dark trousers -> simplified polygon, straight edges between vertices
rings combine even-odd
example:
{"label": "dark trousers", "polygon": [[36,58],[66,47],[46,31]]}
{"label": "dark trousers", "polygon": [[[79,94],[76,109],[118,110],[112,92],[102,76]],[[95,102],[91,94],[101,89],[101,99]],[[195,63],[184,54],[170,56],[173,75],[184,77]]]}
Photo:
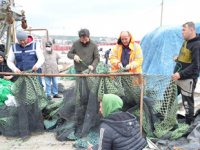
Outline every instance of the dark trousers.
{"label": "dark trousers", "polygon": [[182,98],[182,102],[186,113],[185,114],[186,122],[187,124],[191,124],[192,120],[193,122],[194,110],[194,91],[196,87],[197,79],[193,79],[193,83],[190,84],[191,88],[192,88],[192,92],[190,96],[187,95],[187,97],[184,93],[184,91],[180,88],[182,87],[177,86],[178,91],[178,95],[181,94]]}

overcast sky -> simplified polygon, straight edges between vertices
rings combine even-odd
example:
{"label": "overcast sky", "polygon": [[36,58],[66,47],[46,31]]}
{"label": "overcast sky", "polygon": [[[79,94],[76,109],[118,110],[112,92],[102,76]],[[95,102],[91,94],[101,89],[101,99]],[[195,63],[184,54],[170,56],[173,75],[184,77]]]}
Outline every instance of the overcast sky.
{"label": "overcast sky", "polygon": [[[20,6],[25,10],[28,23],[29,26],[33,28],[44,28],[48,29],[50,35],[56,34],[61,35],[77,35],[78,30],[82,28],[88,28],[90,31],[92,36],[105,36],[118,37],[121,31],[127,30],[131,32],[135,38],[139,40],[147,33],[151,31],[160,26],[161,16],[161,6],[162,0],[15,0],[15,3]],[[200,0],[164,0],[163,15],[162,22],[163,26],[177,26],[182,24],[188,21],[200,22],[199,7],[200,9]]]}

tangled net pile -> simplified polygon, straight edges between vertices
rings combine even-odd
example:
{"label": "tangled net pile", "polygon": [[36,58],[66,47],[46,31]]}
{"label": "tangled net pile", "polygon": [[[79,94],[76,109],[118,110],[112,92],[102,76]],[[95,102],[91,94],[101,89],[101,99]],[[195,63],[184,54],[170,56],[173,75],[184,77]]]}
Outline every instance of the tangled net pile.
{"label": "tangled net pile", "polygon": [[28,136],[33,132],[40,132],[44,130],[43,118],[42,113],[42,109],[46,107],[47,106],[47,102],[46,97],[41,85],[40,84],[37,77],[28,77],[22,76],[18,78],[18,79],[10,88],[11,93],[14,95],[17,106],[9,106],[3,105],[5,106],[0,107],[0,133],[6,136],[12,136],[23,137]]}

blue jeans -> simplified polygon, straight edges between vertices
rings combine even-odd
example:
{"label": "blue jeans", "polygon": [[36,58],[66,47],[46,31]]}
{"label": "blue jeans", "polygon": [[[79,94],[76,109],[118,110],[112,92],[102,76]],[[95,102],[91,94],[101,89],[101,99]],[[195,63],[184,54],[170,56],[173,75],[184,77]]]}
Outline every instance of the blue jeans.
{"label": "blue jeans", "polygon": [[[47,96],[51,96],[51,91],[53,95],[59,94],[58,93],[58,88],[57,77],[44,77],[46,86],[46,94]],[[51,89],[52,86],[52,90]],[[51,84],[52,82],[52,85]]]}

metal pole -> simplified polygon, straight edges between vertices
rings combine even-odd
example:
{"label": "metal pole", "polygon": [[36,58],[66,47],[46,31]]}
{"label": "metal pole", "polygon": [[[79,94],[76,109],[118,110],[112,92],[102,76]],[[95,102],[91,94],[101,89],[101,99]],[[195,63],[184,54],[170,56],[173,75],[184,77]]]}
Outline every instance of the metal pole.
{"label": "metal pole", "polygon": [[62,77],[102,77],[117,76],[137,76],[141,74],[125,73],[117,73],[101,74],[51,74],[35,73],[21,73],[5,72],[0,72],[0,75],[9,75],[24,76],[46,76],[55,77],[53,76],[57,77],[55,76],[59,77],[57,76]]}
{"label": "metal pole", "polygon": [[162,27],[163,14],[163,10],[164,0],[162,0],[161,7],[161,16],[160,23],[160,27]]}
{"label": "metal pole", "polygon": [[140,95],[140,131],[142,135],[142,131],[143,119],[143,99],[144,89],[143,76],[141,73],[139,77],[140,77],[140,90],[141,88]]}
{"label": "metal pole", "polygon": [[140,94],[140,131],[142,135],[142,127],[143,111],[143,100],[144,88],[143,75],[141,74],[125,73],[117,73],[101,74],[43,74],[39,73],[41,74],[35,73],[21,73],[5,72],[0,72],[0,75],[8,75],[25,76],[48,76],[55,77],[53,76],[59,77],[57,76],[62,77],[102,77],[119,76],[136,76],[138,77],[139,75],[139,82],[141,91]]}
{"label": "metal pole", "polygon": [[7,55],[8,52],[10,47],[11,39],[11,25],[9,25],[7,29],[7,33],[6,42],[5,54]]}

